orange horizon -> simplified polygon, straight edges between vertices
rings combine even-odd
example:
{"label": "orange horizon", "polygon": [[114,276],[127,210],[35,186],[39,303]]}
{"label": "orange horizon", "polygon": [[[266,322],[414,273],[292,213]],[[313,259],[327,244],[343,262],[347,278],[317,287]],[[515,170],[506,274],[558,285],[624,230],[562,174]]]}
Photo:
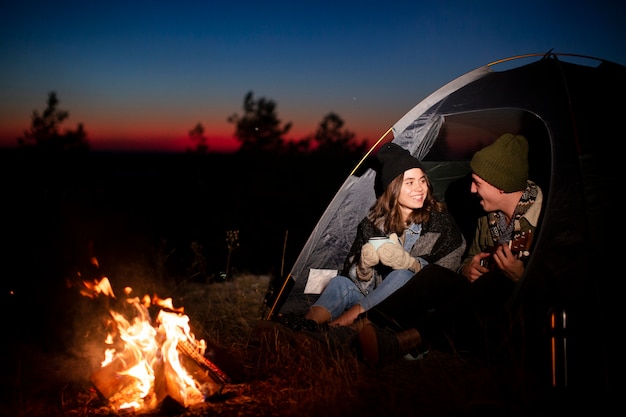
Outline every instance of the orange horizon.
{"label": "orange horizon", "polygon": [[[189,149],[194,149],[196,145],[189,137],[188,132],[175,134],[154,128],[142,130],[141,133],[133,133],[123,134],[118,131],[114,132],[109,129],[107,134],[100,131],[94,135],[88,126],[84,125],[90,147],[92,151],[147,152],[185,152]],[[232,133],[205,133],[209,152],[235,152],[241,145]],[[0,134],[0,149],[10,149],[18,147],[17,137],[22,137],[27,128],[15,129],[5,129]],[[290,141],[296,141],[312,134],[312,131],[306,134],[296,135],[290,133],[285,140]],[[374,141],[370,138],[356,136],[355,140],[359,142],[364,139],[371,143]],[[67,129],[75,129],[76,125],[70,125],[61,128],[61,132]]]}
{"label": "orange horizon", "polygon": [[[205,130],[204,134],[210,152],[231,152],[239,149],[240,143],[233,137],[237,128],[224,117],[201,116],[159,111],[155,112],[144,111],[140,112],[128,111],[113,116],[109,111],[101,111],[97,113],[90,113],[88,106],[79,106],[69,103],[77,110],[69,110],[70,116],[60,126],[60,131],[75,130],[79,124],[83,125],[92,150],[119,151],[149,151],[184,152],[189,148],[195,148],[196,144],[189,138],[189,132],[200,122]],[[32,120],[25,109],[11,108],[0,116],[0,148],[17,148],[17,138],[23,136],[24,132],[30,129]],[[397,120],[392,116],[384,117],[377,110],[376,117],[364,117],[351,114],[341,115],[345,123],[345,130],[353,132],[357,142],[365,140],[373,144],[390,126],[382,126],[379,117],[388,119],[390,124]],[[306,113],[293,114],[283,121],[291,123],[292,127],[284,137],[288,141],[298,141],[315,134],[323,117],[315,118]],[[62,104],[61,108],[67,107]]]}

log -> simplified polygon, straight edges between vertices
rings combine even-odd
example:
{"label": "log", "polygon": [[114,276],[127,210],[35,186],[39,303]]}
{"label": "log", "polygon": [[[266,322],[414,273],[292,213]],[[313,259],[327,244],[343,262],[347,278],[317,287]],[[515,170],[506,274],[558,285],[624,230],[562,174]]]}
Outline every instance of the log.
{"label": "log", "polygon": [[122,392],[129,384],[137,382],[134,377],[120,374],[129,368],[126,361],[118,356],[114,360],[105,366],[98,369],[92,373],[90,380],[96,389],[104,398],[108,400],[117,393]]}
{"label": "log", "polygon": [[177,347],[180,352],[203,368],[207,370],[211,378],[222,385],[227,382],[230,382],[230,377],[206,357],[202,355],[194,345],[188,341],[178,341]]}

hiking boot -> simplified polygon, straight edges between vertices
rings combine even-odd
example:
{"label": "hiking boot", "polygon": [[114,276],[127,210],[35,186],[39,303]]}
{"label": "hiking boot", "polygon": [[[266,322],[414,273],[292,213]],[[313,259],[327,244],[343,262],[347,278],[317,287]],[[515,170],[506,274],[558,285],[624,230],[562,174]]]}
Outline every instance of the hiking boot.
{"label": "hiking boot", "polygon": [[329,349],[339,351],[349,351],[352,347],[354,341],[358,335],[358,332],[353,329],[346,326],[328,326],[326,330],[322,332],[303,331],[296,334],[296,339],[308,338],[313,339],[329,348]]}
{"label": "hiking boot", "polygon": [[288,328],[294,332],[306,331],[315,332],[320,332],[325,331],[327,327],[327,323],[319,324],[313,320],[305,318],[303,314],[287,313],[277,316],[275,319],[276,322]]}
{"label": "hiking boot", "polygon": [[415,329],[411,329],[399,332],[393,332],[386,329],[381,329],[372,323],[367,323],[361,330],[358,337],[359,341],[361,358],[369,367],[376,368],[384,367],[410,353],[415,357],[419,357],[418,349],[422,342],[419,332]]}

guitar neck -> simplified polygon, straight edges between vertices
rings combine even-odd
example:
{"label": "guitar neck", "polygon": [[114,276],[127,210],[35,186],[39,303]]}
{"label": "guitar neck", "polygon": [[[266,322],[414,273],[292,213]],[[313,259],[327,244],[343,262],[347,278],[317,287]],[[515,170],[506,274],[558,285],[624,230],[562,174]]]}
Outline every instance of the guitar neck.
{"label": "guitar neck", "polygon": [[532,238],[532,229],[526,232],[522,232],[520,236],[513,240],[509,242],[509,247],[514,254],[525,251],[529,249]]}

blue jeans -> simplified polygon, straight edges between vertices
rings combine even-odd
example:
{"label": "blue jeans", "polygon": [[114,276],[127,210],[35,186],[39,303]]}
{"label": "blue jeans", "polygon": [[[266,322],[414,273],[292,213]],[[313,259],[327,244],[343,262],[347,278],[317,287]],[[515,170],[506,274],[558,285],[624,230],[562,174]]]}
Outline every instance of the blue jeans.
{"label": "blue jeans", "polygon": [[352,280],[344,276],[338,275],[332,278],[313,306],[322,307],[329,311],[331,317],[331,321],[336,319],[346,310],[358,304],[366,311],[378,304],[406,283],[414,274],[411,270],[395,270],[389,273],[377,288],[364,295],[352,281]]}

